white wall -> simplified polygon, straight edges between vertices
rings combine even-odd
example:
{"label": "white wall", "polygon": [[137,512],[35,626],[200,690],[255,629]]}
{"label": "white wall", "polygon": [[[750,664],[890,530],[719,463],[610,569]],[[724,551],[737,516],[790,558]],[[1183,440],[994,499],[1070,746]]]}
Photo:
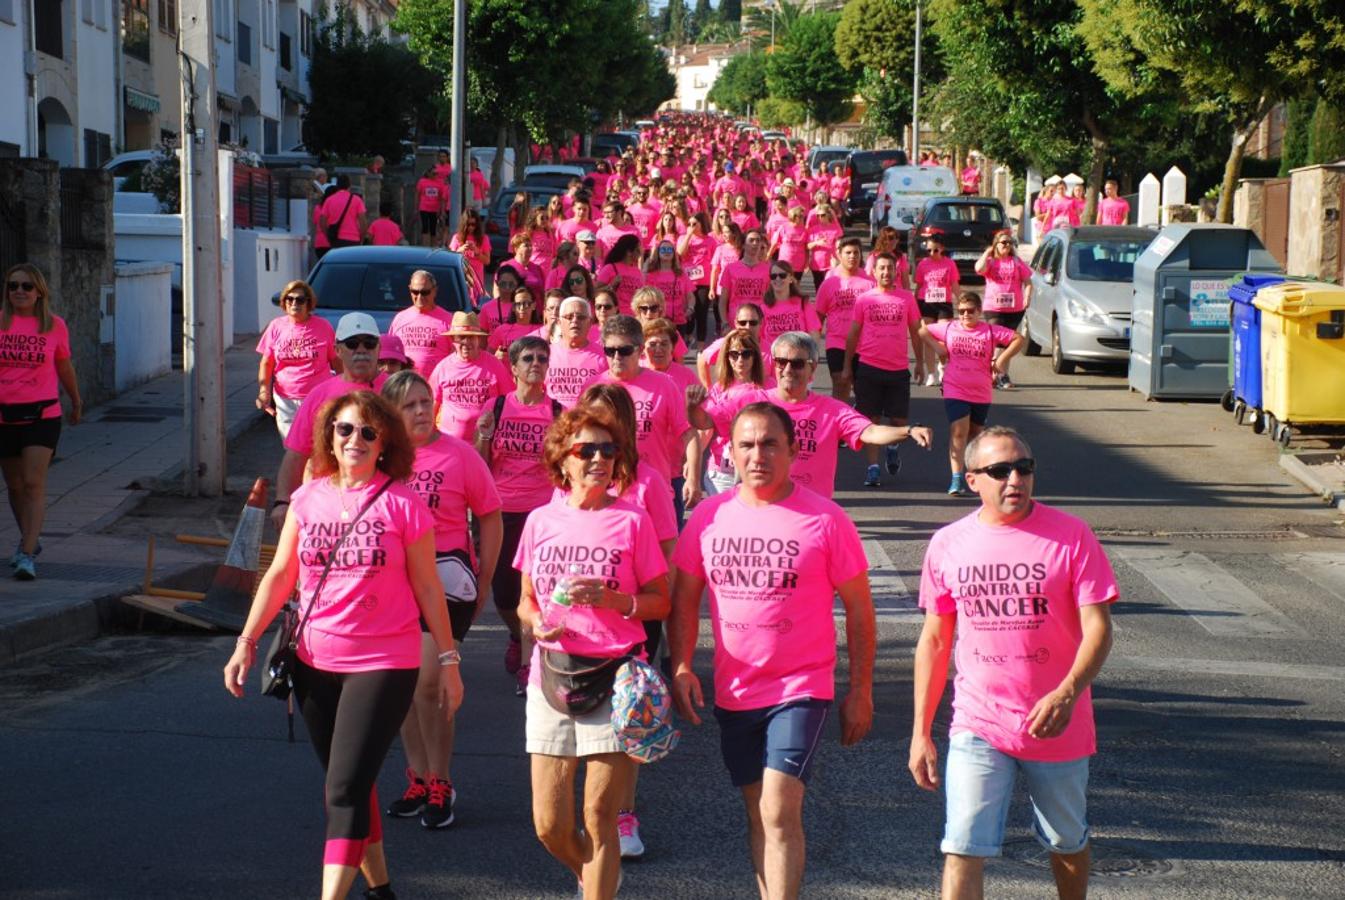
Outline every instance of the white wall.
{"label": "white wall", "polygon": [[84,22],[82,2],[72,4],[76,28],[77,58],[77,99],[78,105],[76,144],[80,166],[91,167],[96,161],[84,158],[84,130],[88,129],[112,136],[113,154],[117,152],[117,135],[116,120],[119,103],[115,73],[117,69],[115,31],[118,27],[121,5],[111,0],[93,0],[95,25]]}
{"label": "white wall", "polygon": [[235,44],[237,23],[237,0],[211,0],[215,3],[214,14],[215,46],[217,56],[215,74],[217,91],[237,97]]}
{"label": "white wall", "polygon": [[115,390],[120,393],[170,370],[173,339],[171,332],[171,292],[174,267],[168,263],[123,263],[116,266],[115,303],[112,312],[112,330],[115,342]]}
{"label": "white wall", "polygon": [[234,287],[235,304],[234,326],[239,334],[259,334],[268,323],[280,313],[279,308],[271,303],[272,295],[278,293],[288,281],[305,277],[308,247],[308,237],[275,231],[241,229],[236,232],[235,243]]}
{"label": "white wall", "polygon": [[29,112],[25,89],[24,64],[24,33],[29,27],[26,17],[28,3],[24,0],[0,0],[0,141],[20,146],[20,155],[35,156],[35,148],[30,148],[28,134]]}
{"label": "white wall", "polygon": [[[258,65],[261,77],[260,101],[259,105],[262,116],[277,122],[277,128],[281,116],[280,99],[280,91],[276,81],[279,70],[278,55],[278,35],[277,0],[258,0],[259,14],[259,22],[258,26],[261,36],[258,43],[260,54]],[[278,146],[278,150],[287,149]]]}

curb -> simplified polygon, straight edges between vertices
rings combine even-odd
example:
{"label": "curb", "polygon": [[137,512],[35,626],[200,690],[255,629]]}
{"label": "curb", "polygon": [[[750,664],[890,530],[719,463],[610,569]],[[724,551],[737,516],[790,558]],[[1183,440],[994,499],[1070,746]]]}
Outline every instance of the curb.
{"label": "curb", "polygon": [[1296,455],[1289,453],[1280,453],[1279,464],[1283,470],[1305,486],[1310,492],[1319,497],[1329,505],[1345,513],[1345,490],[1324,480]]}

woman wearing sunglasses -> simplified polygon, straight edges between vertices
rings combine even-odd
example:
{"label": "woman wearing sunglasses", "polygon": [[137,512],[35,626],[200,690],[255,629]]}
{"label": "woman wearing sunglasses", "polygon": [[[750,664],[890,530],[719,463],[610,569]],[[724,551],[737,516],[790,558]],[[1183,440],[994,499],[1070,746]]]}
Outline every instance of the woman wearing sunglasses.
{"label": "woman wearing sunglasses", "polygon": [[994,380],[1005,372],[1008,362],[1023,346],[1025,338],[1007,327],[981,321],[982,301],[974,292],[964,292],[958,296],[956,306],[957,318],[950,322],[922,323],[920,337],[945,367],[942,386],[945,410],[950,428],[949,458],[952,475],[947,494],[968,497],[971,493],[965,478],[964,456],[967,443],[985,427],[992,398]]}
{"label": "woman wearing sunglasses", "polygon": [[605,288],[614,291],[617,298],[619,311],[625,315],[631,315],[631,301],[635,292],[644,284],[644,274],[640,267],[641,245],[639,236],[626,234],[620,237],[607,254],[595,277],[595,281],[599,289]]}
{"label": "woman wearing sunglasses", "polygon": [[[731,490],[738,479],[732,460],[727,440],[732,413],[727,413],[749,403],[765,386],[765,367],[758,338],[751,328],[742,327],[731,330],[723,340],[723,346],[714,363],[714,377],[704,409],[717,426],[716,432],[703,431],[699,437],[705,447],[706,459],[705,494],[713,495]],[[748,305],[739,309],[739,316],[751,315]]]}
{"label": "woman wearing sunglasses", "polygon": [[[984,310],[986,321],[1017,332],[1032,296],[1031,268],[1017,256],[1011,231],[1004,230],[995,234],[991,245],[975,263],[975,271],[985,277]],[[1011,389],[1013,385],[1009,377],[1006,358],[1003,370],[997,374],[995,386],[1004,389]]]}
{"label": "woman wearing sunglasses", "polygon": [[[929,255],[919,260],[915,270],[916,299],[923,324],[932,324],[938,321],[951,321],[953,317],[953,299],[960,285],[960,276],[956,263],[946,255],[946,250],[942,232],[928,228],[922,236]],[[929,347],[922,345],[914,348],[925,374],[924,386],[935,386],[940,383],[942,376],[942,364],[935,366],[935,358]]]}
{"label": "woman wearing sunglasses", "polygon": [[448,249],[461,255],[469,276],[468,282],[475,295],[479,296],[484,293],[485,280],[484,267],[489,262],[491,254],[490,243],[485,233],[480,212],[469,209],[462,212],[459,227],[448,243]]}
{"label": "woman wearing sunglasses", "polygon": [[[545,272],[559,257],[558,244],[546,208],[538,206],[533,208],[529,214],[527,225],[524,231],[530,239],[530,253],[529,262]],[[573,249],[573,242],[562,242],[570,244]]]}
{"label": "woman wearing sunglasses", "polygon": [[302,623],[293,674],[294,696],[324,771],[327,820],[321,898],[346,898],[359,870],[368,884],[367,898],[391,898],[375,785],[379,769],[413,702],[422,660],[421,617],[433,637],[437,668],[435,692],[439,717],[451,721],[464,697],[458,655],[435,561],[434,520],[428,508],[406,483],[416,455],[400,415],[386,400],[369,391],[355,391],[324,405],[316,423],[311,480],[294,491],[272,564],[263,577],[234,652],[224,669],[225,688],[239,698],[263,633],[296,588],[307,619]]}
{"label": "woman wearing sunglasses", "polygon": [[730,221],[725,221],[725,231],[719,231],[721,221],[718,217],[715,222],[715,231],[712,237],[719,243],[711,256],[710,282],[708,298],[714,320],[716,336],[725,330],[725,320],[722,316],[718,299],[723,286],[723,277],[728,268],[740,260],[744,251],[745,236],[740,228]]}
{"label": "woman wearing sunglasses", "polygon": [[[611,700],[574,709],[542,689],[544,664],[575,671],[578,665],[616,669],[616,661],[639,653],[646,636],[642,621],[666,619],[669,608],[666,563],[649,513],[608,491],[624,492],[634,478],[637,457],[628,432],[607,412],[588,405],[563,413],[547,432],[542,458],[553,484],[567,492],[563,501],[544,504],[528,516],[513,563],[521,574],[520,621],[535,639],[526,709],[526,751],[530,754],[534,827],[544,847],[576,877],[585,900],[608,900],[616,895],[620,879],[619,811],[627,797],[636,763],[622,751],[611,723]],[[581,760],[585,768],[582,824],[575,821],[575,787]],[[568,606],[550,602],[559,585]]]}
{"label": "woman wearing sunglasses", "polygon": [[50,290],[40,269],[28,263],[11,266],[5,274],[3,303],[0,307],[0,349],[11,349],[13,353],[0,354],[0,462],[12,511],[21,536],[9,563],[18,580],[36,579],[35,559],[41,550],[39,538],[45,514],[45,490],[47,474],[61,431],[61,405],[57,386],[64,389],[71,402],[69,421],[72,426],[81,422],[82,405],[77,378],[72,364],[69,334],[65,321],[51,312]]}
{"label": "woman wearing sunglasses", "polygon": [[[435,562],[455,644],[464,640],[489,592],[500,553],[502,534],[500,499],[488,468],[470,445],[440,433],[435,426],[432,392],[424,378],[414,371],[401,371],[388,379],[380,393],[400,414],[415,454],[412,472],[407,483],[425,502],[433,518]],[[438,707],[438,649],[423,617],[420,668],[413,705],[399,731],[407,759],[408,786],[403,795],[388,806],[386,814],[404,819],[419,815],[422,828],[446,828],[455,822],[454,807],[457,794],[450,776],[456,723],[444,718]],[[480,536],[480,558],[475,557],[468,515],[477,520]]]}
{"label": "woman wearing sunglasses", "polygon": [[696,347],[703,345],[707,335],[707,315],[709,308],[709,289],[713,256],[718,245],[710,235],[709,219],[704,212],[697,212],[688,219],[687,231],[678,242],[677,251],[684,273],[693,291],[692,314],[683,334],[690,340],[694,338]]}
{"label": "woman wearing sunglasses", "polygon": [[563,288],[569,269],[577,263],[579,255],[578,247],[575,242],[565,241],[557,246],[554,258],[550,261],[546,273],[544,285],[546,290],[559,289]]}
{"label": "woman wearing sunglasses", "polygon": [[503,361],[507,359],[509,346],[517,339],[524,336],[543,336],[543,326],[532,287],[525,285],[515,289],[512,305],[506,321],[497,326],[491,333],[487,341],[487,348],[499,359]]}
{"label": "woman wearing sunglasses", "polygon": [[769,283],[762,299],[762,320],[760,338],[762,345],[767,347],[781,334],[792,331],[802,331],[821,337],[821,323],[810,301],[803,297],[796,274],[796,270],[786,260],[778,260],[771,263],[769,273]]}
{"label": "woman wearing sunglasses", "polygon": [[329,322],[313,313],[317,300],[315,293],[305,281],[295,280],[286,284],[280,295],[280,303],[284,314],[272,320],[263,332],[256,349],[261,356],[258,375],[259,389],[256,406],[274,417],[282,440],[286,437],[301,402],[315,386],[328,378],[332,371],[340,372],[342,364],[336,350],[335,331]]}

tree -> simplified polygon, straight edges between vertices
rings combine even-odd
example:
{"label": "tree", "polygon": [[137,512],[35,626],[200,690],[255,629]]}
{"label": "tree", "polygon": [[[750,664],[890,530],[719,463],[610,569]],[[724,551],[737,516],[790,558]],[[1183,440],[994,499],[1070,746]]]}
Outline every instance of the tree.
{"label": "tree", "polygon": [[721,0],[718,11],[718,16],[721,23],[737,26],[741,24],[742,14],[742,5],[741,0]]}
{"label": "tree", "polygon": [[775,51],[768,56],[766,71],[766,80],[771,96],[800,103],[817,124],[828,125],[844,120],[851,113],[851,100],[855,91],[855,77],[835,63],[835,35],[840,16],[833,11],[802,16],[777,43]]}
{"label": "tree", "polygon": [[[840,64],[858,77],[858,90],[866,102],[865,124],[880,134],[892,138],[899,138],[911,120],[912,96],[912,75],[914,67],[914,3],[910,0],[852,0],[844,6],[836,32],[835,49]],[[922,49],[922,78],[932,83],[941,78],[942,70],[935,42],[929,40]]]}
{"label": "tree", "polygon": [[708,100],[718,108],[736,114],[744,114],[767,96],[766,77],[766,54],[758,51],[750,51],[731,58],[721,70],[707,96]]}
{"label": "tree", "polygon": [[304,111],[303,140],[312,153],[349,157],[382,155],[390,159],[400,159],[404,152],[401,142],[413,135],[419,119],[430,111],[430,100],[437,88],[435,76],[405,47],[391,43],[380,35],[371,36],[361,33],[345,7],[338,7],[335,19],[319,21],[309,72],[312,99]]}
{"label": "tree", "polygon": [[762,99],[756,110],[756,117],[762,126],[769,128],[778,128],[802,124],[805,120],[807,114],[803,105],[794,101],[771,97]]}
{"label": "tree", "polygon": [[749,36],[750,45],[754,48],[763,49],[773,44],[777,47],[794,26],[805,16],[807,0],[769,0],[768,3],[754,7],[741,22],[741,32]]}
{"label": "tree", "polygon": [[1345,118],[1340,107],[1323,97],[1318,97],[1310,124],[1308,156],[1310,164],[1323,164],[1335,162],[1345,157]]}
{"label": "tree", "polygon": [[714,11],[711,6],[709,0],[697,0],[694,10],[689,19],[686,29],[689,41],[698,42],[702,41],[701,33],[714,19]]}
{"label": "tree", "polygon": [[1276,104],[1316,89],[1338,96],[1345,92],[1345,15],[1332,0],[1077,0],[1084,11],[1080,31],[1096,60],[1096,69],[1112,89],[1133,96],[1159,75],[1173,76],[1187,96],[1192,111],[1219,113],[1231,133],[1216,216],[1221,223],[1232,220],[1232,201],[1247,144],[1258,125]]}
{"label": "tree", "polygon": [[1311,121],[1315,108],[1316,96],[1308,96],[1290,100],[1286,103],[1285,116],[1285,129],[1282,143],[1280,167],[1278,173],[1281,177],[1288,176],[1291,170],[1308,164],[1310,151],[1311,131]]}

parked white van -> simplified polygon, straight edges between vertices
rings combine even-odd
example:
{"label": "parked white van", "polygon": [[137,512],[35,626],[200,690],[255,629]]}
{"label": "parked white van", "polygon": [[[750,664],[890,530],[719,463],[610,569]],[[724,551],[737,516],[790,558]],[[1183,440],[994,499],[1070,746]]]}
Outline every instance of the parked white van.
{"label": "parked white van", "polygon": [[890,226],[900,231],[908,231],[913,225],[928,199],[958,195],[959,187],[956,177],[951,169],[941,166],[907,166],[891,166],[883,171],[870,214],[870,234],[871,240],[883,226]]}

